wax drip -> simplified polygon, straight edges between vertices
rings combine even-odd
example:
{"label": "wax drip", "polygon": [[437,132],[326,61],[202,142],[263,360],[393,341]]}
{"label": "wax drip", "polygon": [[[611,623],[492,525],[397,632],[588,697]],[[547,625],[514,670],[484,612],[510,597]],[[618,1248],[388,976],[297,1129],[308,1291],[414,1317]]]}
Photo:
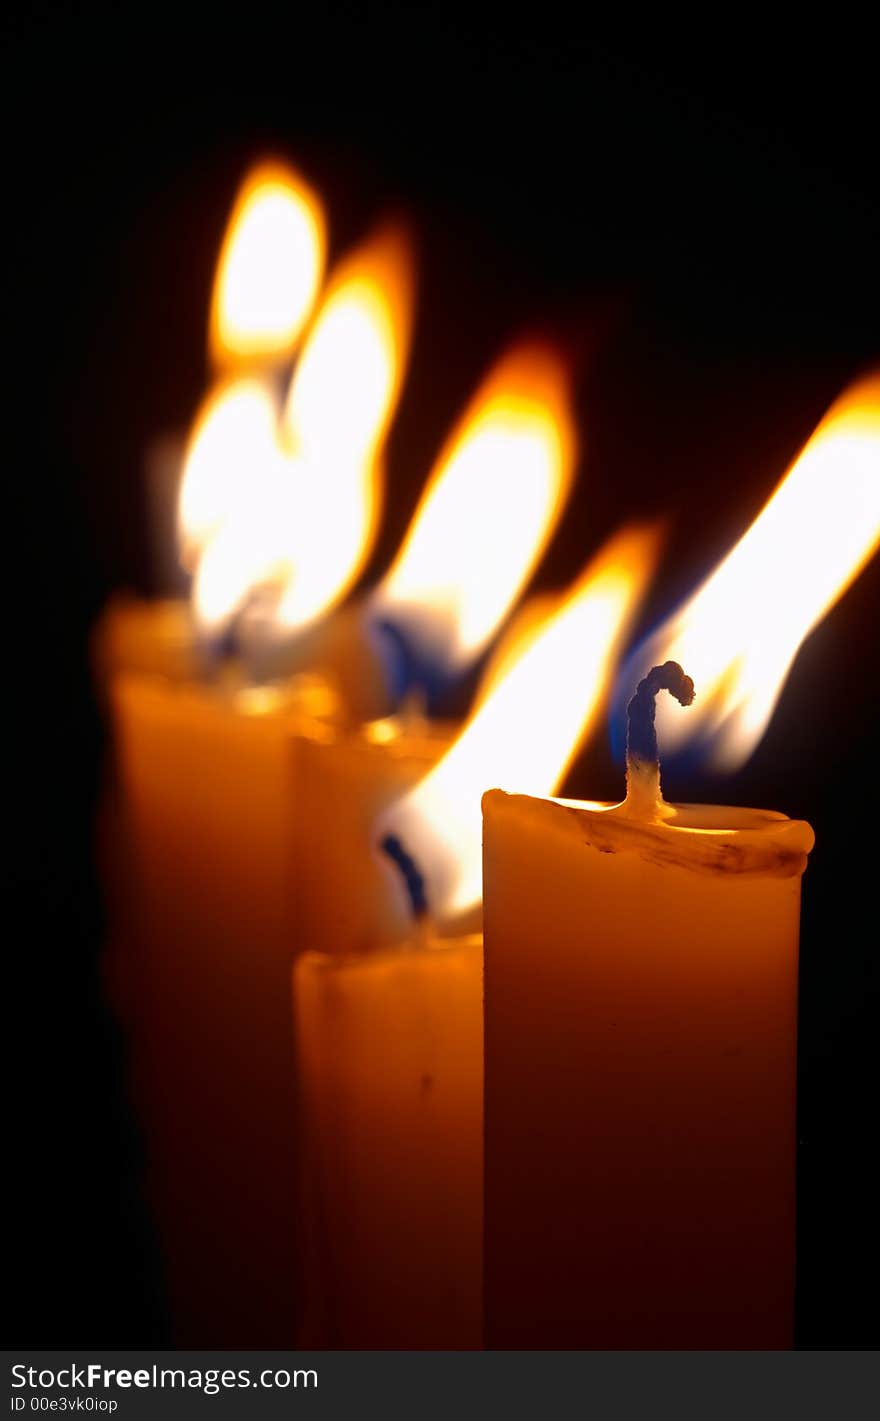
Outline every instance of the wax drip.
{"label": "wax drip", "polygon": [[388,834],[381,841],[381,849],[395,864],[403,876],[409,896],[414,917],[417,921],[424,919],[427,913],[427,898],[425,881],[414,860],[406,850],[397,835]]}
{"label": "wax drip", "polygon": [[662,803],[659,758],[655,722],[657,693],[665,689],[685,707],[691,705],[695,697],[694,682],[677,662],[669,661],[653,668],[639,684],[627,707],[627,745],[626,750],[627,808],[634,813],[655,812]]}

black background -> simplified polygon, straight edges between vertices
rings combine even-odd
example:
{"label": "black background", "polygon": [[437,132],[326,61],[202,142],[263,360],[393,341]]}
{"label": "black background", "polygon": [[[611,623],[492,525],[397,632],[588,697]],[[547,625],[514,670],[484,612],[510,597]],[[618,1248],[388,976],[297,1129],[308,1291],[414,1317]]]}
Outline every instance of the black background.
{"label": "black background", "polygon": [[[9,1220],[21,1254],[12,1342],[29,1346],[149,1346],[168,1340],[160,1269],[139,1195],[139,1142],[125,1099],[121,1044],[100,999],[102,916],[90,838],[105,749],[87,664],[87,632],[112,587],[153,588],[140,473],[144,450],[159,432],[185,428],[205,381],[205,324],[213,264],[229,203],[248,160],[267,149],[289,155],[326,197],[334,252],[342,250],[389,206],[411,214],[420,244],[420,302],[413,359],[389,453],[389,507],[368,578],[385,566],[403,531],[435,448],[481,371],[511,334],[538,323],[557,330],[583,354],[579,407],[588,449],[578,493],[538,581],[561,584],[626,516],[668,514],[670,538],[642,631],[703,574],[756,513],[790,458],[847,379],[880,359],[880,150],[871,41],[850,19],[792,19],[786,32],[719,12],[681,29],[630,18],[613,33],[607,13],[540,5],[526,15],[469,8],[291,4],[272,11],[27,6],[7,11],[3,61],[6,332],[5,408],[7,595],[6,700],[16,717],[7,745],[7,820],[23,911],[8,913],[8,1004],[18,1027],[8,1080],[10,1171],[23,1188]],[[805,884],[801,993],[798,1337],[801,1346],[875,1346],[877,1274],[874,1057],[876,922],[876,618],[880,573],[877,559],[801,651],[767,738],[744,771],[725,781],[671,765],[668,794],[774,806],[813,822],[818,840]],[[615,797],[621,781],[604,728],[568,790]]]}

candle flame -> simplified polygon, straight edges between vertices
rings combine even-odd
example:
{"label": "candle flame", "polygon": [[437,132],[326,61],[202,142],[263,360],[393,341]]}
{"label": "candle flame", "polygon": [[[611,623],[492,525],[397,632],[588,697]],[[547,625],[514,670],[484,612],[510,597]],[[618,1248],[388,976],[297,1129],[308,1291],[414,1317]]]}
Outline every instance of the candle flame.
{"label": "candle flame", "polygon": [[685,667],[697,686],[697,702],[682,715],[665,697],[657,709],[661,756],[688,743],[703,749],[714,767],[730,771],[745,763],[762,739],[800,645],[847,589],[880,545],[880,372],[856,383],[832,406],[754,523],[705,583],[644,645],[625,672],[630,691],[651,665],[674,659]]}
{"label": "candle flame", "polygon": [[459,669],[478,656],[488,643],[534,570],[561,516],[571,486],[577,443],[570,403],[569,374],[559,354],[547,345],[533,343],[516,346],[490,372],[448,440],[431,475],[403,545],[374,599],[375,614],[406,631],[411,625],[419,646],[447,671]]}
{"label": "candle flame", "polygon": [[404,847],[425,879],[428,910],[434,917],[448,922],[474,910],[481,900],[481,794],[494,786],[537,796],[550,795],[557,788],[602,703],[619,652],[657,560],[659,537],[656,530],[632,527],[620,533],[600,552],[558,607],[536,628],[531,622],[523,627],[520,650],[509,646],[491,674],[492,684],[451,749],[418,786],[393,804],[378,825],[378,843],[393,835]]}
{"label": "candle flame", "polygon": [[276,384],[266,376],[243,377],[220,386],[205,402],[190,439],[181,486],[179,524],[184,563],[194,569],[193,598],[196,617],[205,632],[218,633],[255,594],[267,594],[267,616],[277,631],[297,631],[327,612],[349,589],[369,552],[377,525],[381,491],[381,449],[402,385],[411,325],[413,276],[410,249],[401,231],[389,227],[361,245],[333,275],[303,347],[285,403],[281,408]]}
{"label": "candle flame", "polygon": [[277,162],[261,162],[248,173],[238,194],[222,245],[212,297],[209,338],[212,360],[218,367],[245,362],[282,360],[291,355],[318,294],[325,260],[326,236],[323,208],[317,196],[294,169]]}
{"label": "candle flame", "polygon": [[399,397],[408,354],[413,304],[413,264],[410,246],[402,229],[388,226],[364,245],[335,273],[295,372],[283,418],[283,437],[302,470],[294,516],[288,528],[291,575],[277,609],[277,622],[287,630],[305,626],[340,600],[356,578],[370,550],[378,524],[382,490],[381,449]]}

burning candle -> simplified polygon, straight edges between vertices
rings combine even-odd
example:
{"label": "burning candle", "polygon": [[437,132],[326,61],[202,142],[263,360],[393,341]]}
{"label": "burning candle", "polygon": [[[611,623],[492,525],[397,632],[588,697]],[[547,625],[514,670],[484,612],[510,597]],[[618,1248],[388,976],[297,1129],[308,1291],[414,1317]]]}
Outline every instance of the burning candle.
{"label": "burning candle", "polygon": [[[301,1340],[357,1344],[475,1346],[480,1340],[481,1038],[479,937],[424,941],[425,952],[400,953],[413,934],[412,907],[369,847],[380,813],[428,774],[450,745],[454,730],[410,710],[353,731],[322,726],[296,743],[300,811],[296,856],[299,941],[314,949],[295,970],[296,1034],[313,1156],[308,1188],[313,1232],[327,1230],[316,1244],[307,1291],[312,1307]],[[398,695],[416,684],[427,693],[459,673],[484,649],[536,564],[564,508],[573,472],[575,443],[565,367],[550,346],[529,343],[516,346],[491,370],[441,454],[400,553],[368,604],[368,614],[396,653]],[[395,1196],[399,1233],[410,1245],[389,1264],[387,1178],[402,1180]],[[507,535],[501,543],[494,533],[499,503],[504,501]],[[380,1147],[371,1137],[377,1119],[387,1111]],[[411,1093],[416,1069],[421,1095]],[[361,1291],[369,1278],[369,1305]]]}
{"label": "burning candle", "polygon": [[[272,459],[272,402],[270,390],[281,366],[293,356],[315,303],[324,271],[327,226],[319,198],[299,173],[280,162],[260,162],[247,174],[236,199],[219,254],[212,295],[208,345],[212,370],[217,382],[201,411],[180,462],[191,465],[182,509],[180,491],[182,466],[174,470],[173,441],[163,441],[160,502],[174,501],[176,519],[160,518],[170,543],[176,520],[191,562],[198,546],[240,495],[252,464]],[[117,597],[108,609],[95,642],[98,672],[104,682],[120,670],[149,672],[177,679],[193,677],[204,671],[196,622],[186,601],[168,598],[152,603]],[[156,562],[163,568],[176,549],[171,546],[157,549]]]}
{"label": "burning candle", "polygon": [[[299,939],[304,946],[341,954],[390,947],[410,936],[410,909],[388,893],[381,864],[367,850],[379,813],[423,777],[449,746],[455,728],[433,721],[412,706],[462,674],[489,643],[518,596],[557,526],[572,482],[576,453],[569,373],[559,354],[549,345],[531,341],[514,345],[488,373],[441,452],[394,565],[365,604],[365,615],[392,666],[397,697],[409,698],[409,710],[360,727],[322,725],[297,741],[298,831],[296,850]],[[505,537],[496,536],[498,507],[505,507]]]}
{"label": "burning candle", "polygon": [[[410,921],[409,938],[398,948],[346,957],[308,952],[293,969],[296,1031],[312,1169],[309,1184],[315,1252],[310,1285],[313,1331],[303,1340],[341,1346],[473,1348],[482,1345],[482,941],[479,935],[480,794],[498,776],[533,786],[558,783],[592,719],[654,561],[656,539],[642,530],[614,539],[552,615],[529,627],[518,649],[507,648],[462,735],[429,773],[380,817],[373,836],[385,855],[384,884],[399,921]],[[573,671],[584,655],[589,666],[583,678]],[[544,726],[540,738],[528,734],[535,723]],[[377,855],[376,876],[382,883],[383,865]]]}
{"label": "burning candle", "polygon": [[[269,183],[268,195],[251,182],[238,206],[242,228],[226,240],[212,316],[212,349],[223,375],[199,415],[187,455],[180,510],[183,552],[194,572],[194,609],[165,604],[117,608],[103,634],[130,867],[121,986],[126,1002],[132,1081],[146,1136],[149,1188],[165,1259],[175,1340],[179,1345],[289,1345],[294,1333],[297,1265],[294,1244],[296,1173],[289,979],[294,933],[291,870],[296,793],[293,741],[348,713],[339,689],[315,674],[254,686],[241,665],[220,665],[211,650],[234,623],[243,636],[256,592],[269,601],[286,638],[301,628],[316,636],[319,622],[343,595],[371,543],[376,515],[382,441],[399,392],[409,324],[409,270],[399,235],[388,231],[366,242],[333,276],[305,340],[286,405],[277,396],[279,362],[288,358],[315,298],[322,259],[322,222],[299,220],[301,205]],[[264,290],[266,273],[250,267],[273,257],[297,269],[268,275],[283,295],[284,321]],[[353,416],[342,438],[334,427],[350,402]],[[338,540],[328,509],[342,503]]]}
{"label": "burning candle", "polygon": [[[412,261],[407,238],[396,226],[382,227],[336,267],[324,292],[285,395],[284,375],[316,296],[323,264],[324,220],[320,205],[297,174],[260,164],[243,184],[222,248],[212,303],[210,346],[217,377],[193,424],[183,459],[177,518],[182,560],[193,576],[192,603],[168,599],[150,604],[116,598],[98,632],[96,661],[105,678],[120,670],[208,678],[231,631],[244,678],[259,682],[282,679],[301,670],[318,671],[332,682],[355,720],[384,712],[388,705],[383,669],[359,613],[339,608],[372,547],[381,507],[383,446],[406,369],[412,314]],[[274,306],[268,292],[277,287],[280,299]]]}
{"label": "burning candle", "polygon": [[630,665],[652,670],[632,705],[626,801],[617,806],[555,802],[492,791],[484,799],[487,1344],[494,1347],[771,1348],[790,1346],[793,1330],[796,1018],[800,880],[814,838],[809,825],[762,811],[665,803],[660,793],[652,697],[664,685],[686,703],[692,690],[677,661],[694,671],[700,696],[681,716],[659,707],[662,734],[729,768],[746,758],[762,735],[800,644],[870,557],[880,539],[880,385],[874,376],[855,385],[834,405],[755,523],[702,588],[641,648]]}

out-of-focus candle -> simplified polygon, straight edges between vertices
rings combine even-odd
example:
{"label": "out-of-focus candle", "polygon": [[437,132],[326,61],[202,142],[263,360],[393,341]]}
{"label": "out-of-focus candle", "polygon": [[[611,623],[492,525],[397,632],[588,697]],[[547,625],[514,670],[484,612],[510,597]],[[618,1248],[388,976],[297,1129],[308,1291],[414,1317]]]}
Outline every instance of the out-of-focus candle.
{"label": "out-of-focus candle", "polygon": [[[479,1079],[482,1026],[479,989],[481,942],[454,940],[411,952],[400,947],[413,937],[412,917],[399,897],[387,892],[387,867],[369,850],[376,820],[391,802],[423,778],[448,748],[454,729],[413,715],[400,715],[352,730],[318,723],[295,742],[297,801],[295,848],[297,941],[308,949],[294,969],[294,1030],[309,1152],[302,1182],[308,1231],[300,1345],[410,1347],[479,1346],[481,1324],[478,1216],[462,1202],[479,1198],[481,1119],[473,1083]],[[422,1187],[431,1174],[444,1184]],[[455,1179],[448,1181],[450,1160],[455,1159]]]}
{"label": "out-of-focus candle", "polygon": [[[572,481],[575,447],[568,372],[560,354],[547,344],[524,341],[505,353],[486,377],[441,453],[397,559],[363,608],[364,624],[372,627],[374,645],[382,637],[389,662],[400,656],[398,693],[414,678],[416,696],[424,700],[432,679],[446,684],[461,673],[493,637],[556,526]],[[298,745],[299,827],[297,865],[300,936],[304,945],[330,953],[374,951],[405,941],[411,932],[411,911],[405,894],[392,895],[381,863],[369,851],[379,813],[424,778],[450,744],[452,728],[406,710],[346,734],[327,729]],[[510,539],[491,538],[499,503],[503,497]],[[472,806],[478,823],[478,793]]]}
{"label": "out-of-focus candle", "polygon": [[[479,1078],[479,941],[456,938],[429,950],[421,932],[414,952],[413,905],[373,845],[380,815],[431,772],[454,739],[454,729],[405,711],[354,731],[322,726],[296,743],[298,941],[311,951],[294,971],[298,1045],[312,1147],[309,1193],[316,1251],[306,1290],[314,1306],[303,1339],[358,1346],[478,1345],[480,1328],[478,1241],[480,1205]],[[529,342],[508,351],[484,381],[438,461],[400,555],[365,607],[373,628],[400,652],[398,694],[414,682],[424,691],[455,677],[484,649],[515,599],[558,521],[571,483],[575,449],[566,367],[551,347]],[[500,544],[491,537],[499,499],[504,497],[511,537]],[[381,1257],[383,1278],[370,1277]],[[471,791],[478,815],[479,786]]]}
{"label": "out-of-focus candle", "polygon": [[800,880],[814,838],[809,825],[774,813],[714,806],[668,805],[660,798],[653,725],[653,693],[665,683],[688,699],[679,671],[666,668],[641,694],[650,698],[649,733],[630,740],[628,796],[621,806],[556,802],[491,791],[484,798],[486,1206],[486,1345],[498,1348],[778,1348],[790,1346],[793,1332],[796,1018]]}
{"label": "out-of-focus candle", "polygon": [[[332,883],[337,896],[345,892],[341,875],[359,853],[362,861],[343,913],[325,899],[326,917],[347,922],[348,956],[307,953],[293,969],[300,1071],[310,1145],[308,1193],[312,1208],[314,1253],[307,1299],[312,1330],[302,1340],[351,1347],[472,1347],[481,1345],[482,1096],[481,1015],[482,943],[465,925],[479,920],[480,799],[487,763],[523,773],[527,783],[555,783],[585,733],[653,562],[655,538],[632,530],[605,549],[572,590],[538,626],[527,618],[518,654],[509,647],[498,657],[470,721],[446,754],[368,826],[375,851],[382,847],[389,863],[353,840]],[[545,715],[546,741],[538,747],[523,743],[523,729]],[[577,648],[595,675],[573,676],[570,658]],[[398,949],[370,952],[380,930]],[[442,839],[432,813],[453,816]],[[344,804],[346,775],[341,772],[335,800]],[[318,911],[312,912],[315,933],[324,931]]]}
{"label": "out-of-focus candle", "polygon": [[294,1128],[293,1042],[287,996],[294,934],[291,873],[296,805],[292,745],[298,735],[333,715],[334,703],[320,682],[294,683],[288,689],[215,689],[200,683],[122,672],[110,684],[128,868],[120,989],[128,1036],[132,1086],[146,1138],[148,1187],[163,1251],[175,1341],[179,1346],[290,1345],[295,1329],[297,1256],[292,1203],[297,1185]]}
{"label": "out-of-focus candle", "polygon": [[[390,228],[363,243],[334,273],[314,316],[284,404],[280,382],[318,296],[324,259],[324,220],[314,196],[292,171],[271,163],[254,170],[242,189],[219,262],[211,320],[211,355],[220,378],[203,405],[186,450],[178,513],[182,558],[193,574],[193,603],[116,603],[98,634],[98,662],[113,720],[122,819],[128,844],[126,889],[113,897],[127,905],[115,980],[126,1004],[133,1083],[144,1127],[148,1175],[168,1280],[175,1342],[195,1346],[289,1346],[295,1331],[295,1103],[288,971],[295,949],[293,891],[295,738],[344,715],[358,719],[382,699],[380,667],[365,643],[357,610],[336,610],[372,544],[380,499],[382,446],[401,390],[410,327],[412,274],[407,242]],[[252,623],[264,631],[255,603],[299,643],[289,665],[264,668],[248,660]],[[233,666],[221,654],[232,632],[237,648]]]}

